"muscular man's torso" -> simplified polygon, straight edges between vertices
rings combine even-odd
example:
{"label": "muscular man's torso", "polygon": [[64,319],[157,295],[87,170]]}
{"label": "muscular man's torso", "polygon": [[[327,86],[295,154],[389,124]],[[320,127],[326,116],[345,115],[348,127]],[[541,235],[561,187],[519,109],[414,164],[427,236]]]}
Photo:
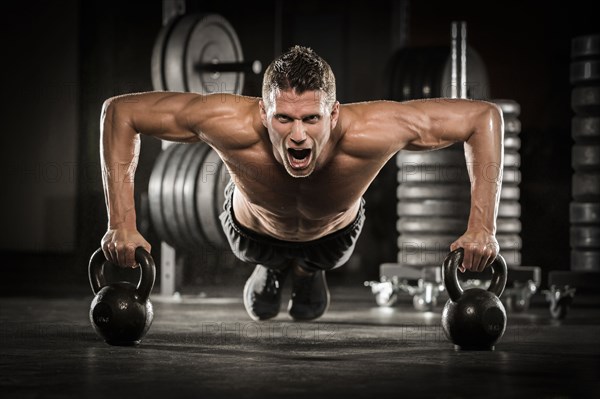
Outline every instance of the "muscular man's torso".
{"label": "muscular man's torso", "polygon": [[334,232],[348,225],[356,218],[362,196],[379,171],[393,154],[388,154],[382,151],[375,157],[355,151],[362,148],[361,143],[355,142],[365,138],[364,133],[355,137],[341,129],[337,131],[338,139],[332,141],[330,148],[326,150],[325,163],[319,167],[308,177],[296,178],[290,176],[274,156],[271,143],[266,132],[261,140],[252,147],[220,153],[236,186],[233,204],[236,219],[243,226],[256,232],[287,241],[310,241]]}

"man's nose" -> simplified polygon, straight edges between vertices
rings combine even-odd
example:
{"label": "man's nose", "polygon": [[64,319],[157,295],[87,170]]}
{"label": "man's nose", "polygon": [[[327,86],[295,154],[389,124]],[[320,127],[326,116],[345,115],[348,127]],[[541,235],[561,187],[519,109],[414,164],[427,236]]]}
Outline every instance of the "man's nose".
{"label": "man's nose", "polygon": [[306,134],[304,130],[304,127],[301,121],[295,121],[293,126],[292,129],[292,133],[290,137],[291,140],[296,144],[300,144],[306,140]]}

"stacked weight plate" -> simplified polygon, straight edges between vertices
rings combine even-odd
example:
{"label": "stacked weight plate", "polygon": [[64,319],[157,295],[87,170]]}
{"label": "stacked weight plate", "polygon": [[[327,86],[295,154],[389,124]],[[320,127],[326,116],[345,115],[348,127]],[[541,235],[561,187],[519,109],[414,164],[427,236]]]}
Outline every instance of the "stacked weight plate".
{"label": "stacked weight plate", "polygon": [[571,54],[570,81],[573,86],[572,90],[571,105],[575,115],[572,120],[572,128],[571,132],[574,143],[572,150],[572,167],[574,171],[572,178],[572,201],[570,205],[570,222],[571,270],[600,272],[600,35],[588,35],[574,38],[572,42]]}
{"label": "stacked weight plate", "polygon": [[[397,209],[398,216],[397,229],[399,233],[397,263],[403,266],[422,267],[439,266],[449,251],[450,244],[465,232],[470,210],[470,182],[462,143],[447,148],[430,152],[416,152],[402,151],[396,158],[398,168]],[[449,49],[445,47],[435,48],[405,48],[395,54],[390,65],[390,98],[399,101],[421,98],[446,97],[450,96],[450,64]],[[521,255],[519,185],[521,179],[519,150],[521,125],[518,119],[520,108],[516,102],[508,100],[496,100],[497,104],[503,109],[505,120],[505,157],[500,207],[497,223],[498,231],[497,237],[503,254],[510,266],[521,265]],[[469,47],[467,52],[468,98],[487,99],[489,83],[485,65],[475,50]],[[485,179],[497,179],[499,172],[498,164],[484,167]]]}
{"label": "stacked weight plate", "polygon": [[148,191],[150,215],[155,230],[159,238],[175,248],[180,249],[195,250],[206,245],[220,248],[227,248],[227,242],[221,227],[219,219],[224,200],[224,189],[229,180],[228,172],[218,155],[205,143],[173,144],[160,153],[151,174]]}
{"label": "stacked weight plate", "polygon": [[[159,154],[152,171],[148,191],[149,208],[152,223],[159,238],[177,249],[197,250],[199,246],[208,245],[220,248],[228,248],[218,217],[222,211],[224,187],[229,180],[228,173],[217,153],[204,143],[170,145]],[[209,72],[199,67],[209,64],[238,64],[243,62],[242,49],[236,32],[226,19],[216,14],[189,14],[174,18],[162,28],[156,39],[151,62],[153,89],[163,91],[194,92],[205,94],[221,92],[241,94],[244,82],[243,70],[231,70],[220,72]]]}
{"label": "stacked weight plate", "polygon": [[[445,149],[428,152],[417,152],[403,151],[397,155],[396,160],[398,168],[397,207],[398,216],[397,229],[400,234],[398,240],[398,263],[404,266],[422,267],[439,266],[449,251],[450,244],[466,231],[470,207],[470,182],[464,152],[463,143],[453,145]],[[521,225],[520,221],[519,184],[521,179],[519,150],[520,144],[519,106],[516,102],[507,100],[494,101],[503,109],[505,120],[505,152],[502,190],[497,222],[497,237],[503,254],[509,266],[517,266],[521,264]],[[484,179],[497,180],[499,173],[499,165],[490,164],[483,167]]]}
{"label": "stacked weight plate", "polygon": [[403,151],[397,155],[396,160],[398,168],[397,207],[398,220],[397,229],[400,234],[398,238],[398,263],[403,266],[420,267],[434,267],[440,265],[449,251],[449,245],[465,231],[470,207],[469,202],[470,196],[469,181],[461,143],[442,150],[427,152],[415,152]]}

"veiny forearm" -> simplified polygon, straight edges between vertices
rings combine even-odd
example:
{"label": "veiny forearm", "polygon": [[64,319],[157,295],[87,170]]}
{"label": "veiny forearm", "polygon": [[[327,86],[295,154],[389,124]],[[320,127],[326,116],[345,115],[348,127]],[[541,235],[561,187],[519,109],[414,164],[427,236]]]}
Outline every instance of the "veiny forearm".
{"label": "veiny forearm", "polygon": [[489,110],[482,116],[473,133],[465,143],[465,155],[471,181],[471,210],[468,225],[469,229],[483,229],[490,234],[496,234],[496,222],[502,182],[503,158],[503,123],[501,111],[491,105]]}
{"label": "veiny forearm", "polygon": [[120,228],[136,229],[136,217],[134,199],[134,177],[139,157],[140,143],[139,135],[132,126],[126,115],[120,114],[116,104],[107,102],[103,108],[101,119],[101,131],[100,150],[102,174],[105,198],[107,208],[109,229]]}

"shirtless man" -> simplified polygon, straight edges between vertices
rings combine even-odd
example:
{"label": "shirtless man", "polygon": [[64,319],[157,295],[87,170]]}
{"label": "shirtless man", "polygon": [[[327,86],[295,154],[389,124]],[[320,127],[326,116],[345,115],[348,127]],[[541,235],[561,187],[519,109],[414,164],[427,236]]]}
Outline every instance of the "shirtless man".
{"label": "shirtless man", "polygon": [[[335,77],[329,65],[309,48],[296,46],[275,60],[265,72],[261,99],[225,94],[202,95],[193,93],[154,92],[119,96],[105,101],[101,121],[101,151],[104,187],[109,220],[108,229],[102,240],[102,249],[108,260],[125,267],[135,267],[134,248],[141,246],[150,251],[150,244],[137,232],[133,180],[140,149],[140,133],[175,142],[206,142],[221,156],[233,179],[226,189],[226,200],[221,221],[234,254],[242,260],[257,266],[244,287],[243,299],[248,314],[255,320],[269,319],[279,314],[282,285],[290,273],[294,284],[288,310],[295,321],[320,318],[330,302],[324,272],[340,266],[349,259],[364,223],[364,193],[385,163],[400,150],[434,150],[465,141],[465,156],[470,166],[472,201],[467,231],[451,245],[451,250],[462,247],[466,250],[462,269],[481,271],[492,263],[500,249],[495,235],[501,180],[484,179],[484,168],[495,163],[502,171],[503,153],[503,122],[501,110],[495,105],[481,101],[441,99],[404,102],[380,101],[340,105],[335,96]],[[251,167],[254,173],[243,173]]]}

